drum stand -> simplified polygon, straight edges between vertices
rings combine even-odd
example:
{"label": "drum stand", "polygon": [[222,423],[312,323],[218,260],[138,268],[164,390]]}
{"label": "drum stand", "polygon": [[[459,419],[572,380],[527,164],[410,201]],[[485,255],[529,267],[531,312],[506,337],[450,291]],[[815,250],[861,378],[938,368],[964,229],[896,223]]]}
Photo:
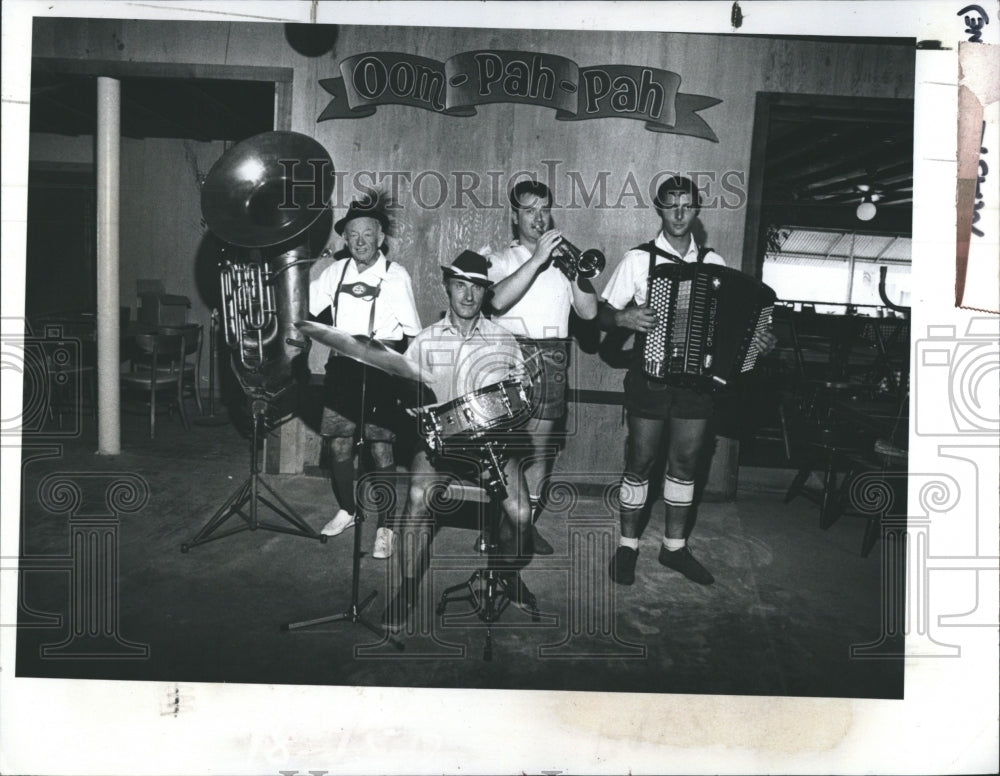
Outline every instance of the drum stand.
{"label": "drum stand", "polygon": [[[362,531],[366,511],[359,498],[364,489],[357,489],[357,497],[353,543],[351,594],[350,603],[345,611],[308,620],[289,623],[282,626],[282,630],[287,631],[296,630],[332,622],[346,622],[362,625],[374,634],[386,639],[398,650],[404,650],[403,643],[394,638],[384,630],[365,618],[362,613],[377,596],[378,591],[374,590],[359,602],[361,546]],[[364,365],[362,375],[361,410],[355,444],[359,463],[356,477],[360,480],[363,470],[364,452],[367,442],[365,431],[367,409],[366,396],[368,366]]]}
{"label": "drum stand", "polygon": [[[328,537],[317,532],[282,499],[262,478],[259,470],[258,451],[261,427],[264,423],[266,408],[255,401],[253,410],[250,475],[230,496],[209,521],[193,538],[181,545],[181,552],[186,553],[195,546],[245,531],[262,529],[315,539],[325,543]],[[289,525],[263,522],[258,519],[258,502],[262,503]],[[244,524],[222,533],[215,533],[228,519],[237,514],[244,520]],[[261,487],[275,499],[277,505],[261,494]],[[242,510],[249,503],[249,515]]]}
{"label": "drum stand", "polygon": [[[487,627],[483,655],[484,660],[491,661],[493,656],[491,628],[514,599],[515,592],[511,588],[519,578],[519,571],[498,569],[494,562],[494,556],[497,551],[502,501],[507,497],[506,480],[503,470],[506,460],[503,448],[495,442],[485,440],[479,449],[481,465],[489,477],[485,487],[489,496],[485,525],[479,546],[480,552],[487,556],[486,566],[475,570],[465,582],[450,587],[443,591],[436,610],[439,616],[444,615],[448,605],[453,602],[463,601],[470,604],[472,610]],[[532,622],[539,622],[541,618],[535,598],[521,580],[521,586],[528,596],[521,603],[531,615]]]}

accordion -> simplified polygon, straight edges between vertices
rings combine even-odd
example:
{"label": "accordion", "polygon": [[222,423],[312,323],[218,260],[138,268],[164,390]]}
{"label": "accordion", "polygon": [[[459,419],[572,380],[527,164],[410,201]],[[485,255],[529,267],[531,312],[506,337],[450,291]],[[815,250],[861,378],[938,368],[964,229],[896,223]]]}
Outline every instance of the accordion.
{"label": "accordion", "polygon": [[718,265],[698,263],[676,263],[655,265],[648,280],[647,305],[657,314],[658,322],[654,329],[646,333],[641,348],[643,370],[648,377],[704,386],[725,385],[736,377],[753,369],[759,354],[753,335],[769,328],[776,295],[771,288],[745,273]]}

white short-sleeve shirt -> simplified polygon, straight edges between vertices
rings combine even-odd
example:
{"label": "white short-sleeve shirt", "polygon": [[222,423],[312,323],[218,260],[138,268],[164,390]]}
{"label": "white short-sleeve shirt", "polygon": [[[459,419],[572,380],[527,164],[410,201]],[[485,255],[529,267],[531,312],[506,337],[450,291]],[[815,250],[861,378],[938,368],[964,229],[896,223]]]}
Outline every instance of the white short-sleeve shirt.
{"label": "white short-sleeve shirt", "polygon": [[[570,311],[572,306],[572,293],[570,281],[552,261],[549,265],[537,275],[520,300],[502,315],[493,315],[492,320],[516,335],[534,339],[567,338]],[[489,257],[491,264],[488,272],[490,280],[497,283],[508,277],[527,262],[532,254],[526,247],[515,241],[502,251]]]}
{"label": "white short-sleeve shirt", "polygon": [[409,345],[405,355],[420,366],[429,379],[424,384],[434,392],[435,403],[442,404],[499,382],[510,377],[523,377],[524,365],[522,352],[513,334],[493,321],[482,316],[477,319],[468,336],[463,335],[453,321],[450,314],[422,330]]}
{"label": "white short-sleeve shirt", "polygon": [[[399,341],[405,336],[412,337],[421,330],[409,273],[399,262],[388,263],[381,251],[376,261],[360,274],[353,258],[337,260],[324,269],[310,284],[309,312],[316,316],[329,305],[334,316],[333,325],[353,335],[368,335],[373,302],[375,306],[373,337],[385,341]],[[346,291],[338,294],[338,286],[349,290],[355,283],[379,288],[378,296],[363,295],[357,296]]]}
{"label": "white short-sleeve shirt", "polygon": [[[649,251],[642,249],[634,249],[627,252],[612,274],[611,278],[601,294],[602,299],[615,309],[622,310],[633,300],[639,307],[646,303],[647,285],[649,270]],[[672,255],[685,262],[697,262],[699,249],[694,239],[690,239],[688,249],[682,257],[669,245],[661,230],[653,244],[662,251]],[[718,254],[710,250],[703,259],[704,263],[726,266],[725,260]],[[668,258],[656,254],[655,265],[670,263]]]}

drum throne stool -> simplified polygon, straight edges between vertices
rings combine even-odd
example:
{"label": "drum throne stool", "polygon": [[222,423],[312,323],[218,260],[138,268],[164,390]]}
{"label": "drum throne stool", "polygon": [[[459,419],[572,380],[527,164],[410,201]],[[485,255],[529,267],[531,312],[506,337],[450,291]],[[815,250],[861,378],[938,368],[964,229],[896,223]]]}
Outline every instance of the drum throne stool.
{"label": "drum throne stool", "polygon": [[[494,441],[484,440],[479,447],[479,464],[488,500],[481,512],[482,531],[477,548],[485,561],[484,565],[474,570],[467,580],[444,590],[437,606],[437,614],[445,618],[445,624],[458,624],[467,620],[470,614],[486,624],[486,633],[482,659],[489,661],[493,658],[492,628],[512,602],[528,613],[533,623],[542,621],[536,598],[522,582],[518,568],[506,564],[499,552],[500,521],[502,513],[502,502],[508,496],[503,469],[506,462],[503,446]],[[448,605],[462,601],[470,605],[470,611],[452,618],[445,616]]]}

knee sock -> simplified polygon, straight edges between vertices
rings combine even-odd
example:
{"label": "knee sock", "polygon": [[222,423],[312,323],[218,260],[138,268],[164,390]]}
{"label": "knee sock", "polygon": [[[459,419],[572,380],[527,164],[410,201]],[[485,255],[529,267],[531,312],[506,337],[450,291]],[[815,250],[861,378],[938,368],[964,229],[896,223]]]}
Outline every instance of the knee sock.
{"label": "knee sock", "polygon": [[619,540],[619,546],[625,546],[637,551],[639,547],[639,537],[627,537],[624,532],[627,524],[632,532],[639,533],[638,522],[648,496],[648,480],[642,479],[630,474],[624,474],[620,494],[620,523],[622,531]]}
{"label": "knee sock", "polygon": [[[694,481],[681,479],[667,475],[664,480],[663,494],[667,516],[668,527],[673,516],[679,521],[682,516],[685,520],[693,502],[694,492]],[[664,547],[669,551],[677,551],[686,546],[686,540],[682,538],[671,538],[665,534],[662,541]]]}
{"label": "knee sock", "polygon": [[392,508],[395,502],[394,491],[396,484],[394,480],[395,466],[377,467],[375,472],[378,477],[380,487],[378,488],[379,492],[374,495],[373,499],[377,507],[377,528],[393,528],[393,519]]}
{"label": "knee sock", "polygon": [[356,514],[356,505],[354,492],[355,466],[353,460],[337,461],[331,458],[330,470],[331,474],[331,484],[336,498],[340,507],[352,515]]}
{"label": "knee sock", "polygon": [[637,551],[639,547],[639,539],[626,537],[623,534],[619,539],[619,546],[625,546]]}

